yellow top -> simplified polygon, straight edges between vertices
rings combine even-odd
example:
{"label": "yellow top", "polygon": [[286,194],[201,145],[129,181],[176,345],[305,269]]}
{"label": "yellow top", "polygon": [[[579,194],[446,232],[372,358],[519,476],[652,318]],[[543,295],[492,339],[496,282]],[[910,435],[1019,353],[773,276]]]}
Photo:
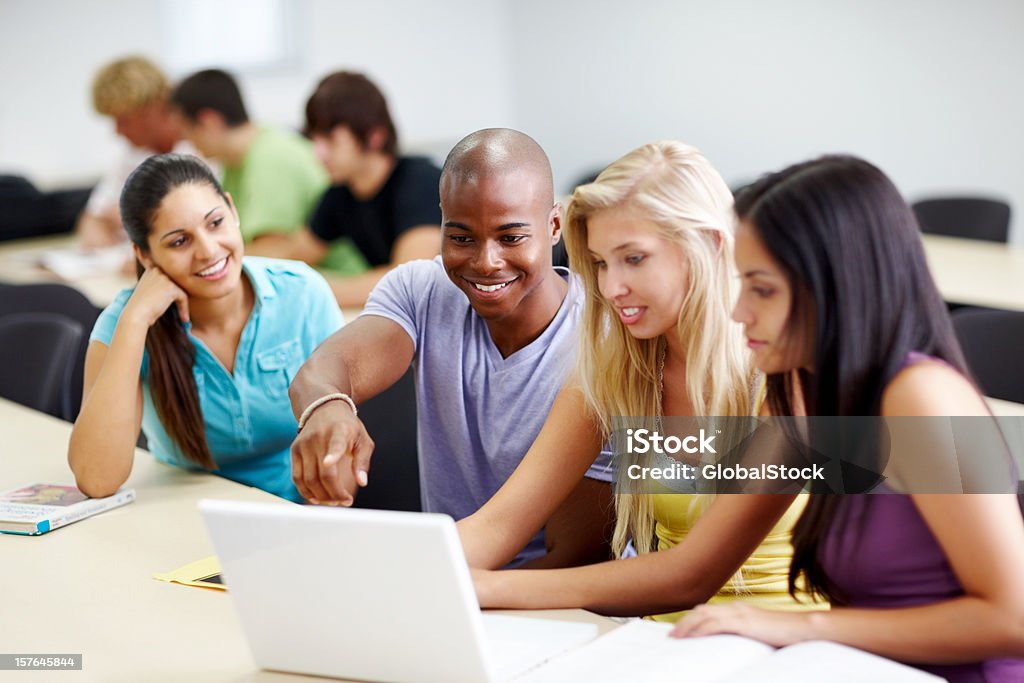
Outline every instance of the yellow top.
{"label": "yellow top", "polygon": [[[741,599],[759,607],[796,610],[821,608],[826,605],[811,602],[808,595],[800,593],[801,602],[795,601],[788,593],[788,573],[792,556],[792,529],[807,504],[808,496],[800,494],[741,568],[742,584],[733,576],[708,603],[723,603]],[[715,496],[707,494],[652,494],[653,512],[658,551],[666,550],[680,543],[696,523]],[[676,621],[685,612],[677,612],[649,617],[659,621]]]}

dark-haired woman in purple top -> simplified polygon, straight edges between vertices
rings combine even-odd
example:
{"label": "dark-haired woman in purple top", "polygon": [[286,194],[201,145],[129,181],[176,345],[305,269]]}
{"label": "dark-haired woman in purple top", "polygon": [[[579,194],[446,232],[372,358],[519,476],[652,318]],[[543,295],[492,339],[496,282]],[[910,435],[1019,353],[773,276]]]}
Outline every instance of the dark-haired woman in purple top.
{"label": "dark-haired woman in purple top", "polygon": [[[761,179],[737,196],[738,229],[735,255],[744,286],[733,317],[743,324],[756,364],[767,376],[767,400],[772,414],[822,416],[988,416],[982,397],[970,380],[946,310],[928,271],[913,214],[891,181],[877,168],[855,157],[833,156],[796,165]],[[673,634],[680,637],[735,632],[779,647],[806,640],[832,640],[913,665],[955,681],[1024,681],[1024,524],[1014,495],[898,494],[881,495],[814,495],[794,531],[791,591],[799,584],[832,603],[832,609],[802,613],[775,612],[741,604],[699,606],[677,624]],[[1006,491],[1017,490],[1014,473],[1006,478]]]}

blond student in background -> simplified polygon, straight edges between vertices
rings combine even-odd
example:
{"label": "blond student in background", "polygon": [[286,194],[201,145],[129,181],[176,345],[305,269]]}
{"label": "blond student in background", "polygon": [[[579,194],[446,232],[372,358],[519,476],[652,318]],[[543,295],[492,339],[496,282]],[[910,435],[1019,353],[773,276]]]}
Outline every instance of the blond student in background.
{"label": "blond student in background", "polygon": [[182,139],[182,132],[168,105],[170,86],[166,77],[159,67],[145,57],[131,56],[116,60],[104,66],[96,73],[92,85],[92,103],[97,112],[113,120],[117,134],[129,143],[93,190],[86,206],[77,221],[76,232],[79,242],[86,247],[103,247],[125,242],[127,237],[122,226],[118,204],[121,189],[131,171],[150,155],[169,152],[194,153],[194,148]]}

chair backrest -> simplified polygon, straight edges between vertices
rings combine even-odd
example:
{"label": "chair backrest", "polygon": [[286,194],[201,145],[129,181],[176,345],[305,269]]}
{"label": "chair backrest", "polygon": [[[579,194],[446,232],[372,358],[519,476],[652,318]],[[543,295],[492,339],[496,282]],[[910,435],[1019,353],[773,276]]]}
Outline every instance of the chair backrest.
{"label": "chair backrest", "polygon": [[47,192],[41,192],[25,178],[18,176],[0,175],[0,203],[3,207],[0,217],[0,241],[73,231],[76,219],[85,206],[91,191],[89,187]]}
{"label": "chair backrest", "polygon": [[952,317],[957,336],[965,355],[968,366],[978,382],[983,393],[994,398],[1024,403],[1024,362],[1021,357],[1024,346],[1024,312],[973,308],[962,308],[954,311]]}
{"label": "chair backrest", "polygon": [[[559,267],[570,268],[570,264],[565,243],[564,232],[562,238],[552,249],[552,265]],[[572,183],[568,189],[568,195],[572,195],[578,186],[588,184],[594,182],[600,173],[604,170],[604,166],[590,170],[579,177],[576,181]]]}
{"label": "chair backrest", "polygon": [[4,362],[0,364],[0,396],[61,418],[62,410],[69,389],[71,372],[75,362],[75,353],[79,347],[84,330],[78,322],[61,315],[49,313],[16,313],[0,318],[0,350]]}
{"label": "chair backrest", "polygon": [[1009,204],[1003,201],[976,197],[949,197],[929,199],[915,202],[912,206],[923,233],[1007,243],[1008,239],[1011,210]]}
{"label": "chair backrest", "polygon": [[356,498],[355,507],[362,508],[408,511],[420,511],[422,507],[419,482],[416,397],[412,370],[410,369],[399,381],[377,396],[359,405],[359,415],[375,445],[374,453],[371,462],[368,486],[360,490]]}
{"label": "chair backrest", "polygon": [[69,421],[74,421],[80,408],[82,393],[85,354],[89,342],[88,337],[101,310],[93,304],[79,291],[66,285],[55,283],[39,283],[0,287],[0,319],[7,315],[21,313],[51,313],[65,316],[80,324],[83,332],[79,345],[73,352],[74,362],[70,377],[70,389],[65,396],[65,403],[62,407],[60,417]]}
{"label": "chair backrest", "polygon": [[566,247],[564,237],[552,248],[552,265],[558,267],[569,268],[570,266]]}

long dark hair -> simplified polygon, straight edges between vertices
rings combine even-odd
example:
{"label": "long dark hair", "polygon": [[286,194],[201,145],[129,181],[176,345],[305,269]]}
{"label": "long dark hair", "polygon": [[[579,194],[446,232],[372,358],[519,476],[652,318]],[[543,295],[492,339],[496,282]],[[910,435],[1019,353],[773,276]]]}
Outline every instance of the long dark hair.
{"label": "long dark hair", "polygon": [[[206,438],[203,418],[193,371],[195,350],[177,313],[177,307],[172,305],[147,332],[146,341],[149,362],[148,375],[153,402],[160,420],[171,439],[188,459],[207,469],[216,469]],[[227,197],[208,166],[197,157],[177,154],[164,154],[148,158],[129,175],[120,197],[120,210],[123,224],[130,239],[144,254],[149,252],[148,238],[155,215],[165,197],[173,190],[184,185],[209,185],[228,203]],[[140,277],[143,271],[141,263],[137,265]]]}
{"label": "long dark hair", "polygon": [[[903,366],[908,353],[916,351],[940,358],[967,375],[966,366],[944,303],[929,273],[915,216],[887,176],[872,164],[852,156],[825,156],[766,176],[742,191],[736,199],[737,217],[751,227],[783,271],[792,291],[791,313],[785,333],[791,344],[810,344],[814,370],[768,376],[767,401],[773,415],[793,415],[794,384],[798,381],[808,416],[879,416],[884,389]],[[789,576],[790,592],[794,594],[802,574],[811,593],[841,604],[845,600],[826,576],[819,559],[819,547],[828,529],[839,520],[841,498],[835,495],[814,495],[794,529],[794,553]]]}

